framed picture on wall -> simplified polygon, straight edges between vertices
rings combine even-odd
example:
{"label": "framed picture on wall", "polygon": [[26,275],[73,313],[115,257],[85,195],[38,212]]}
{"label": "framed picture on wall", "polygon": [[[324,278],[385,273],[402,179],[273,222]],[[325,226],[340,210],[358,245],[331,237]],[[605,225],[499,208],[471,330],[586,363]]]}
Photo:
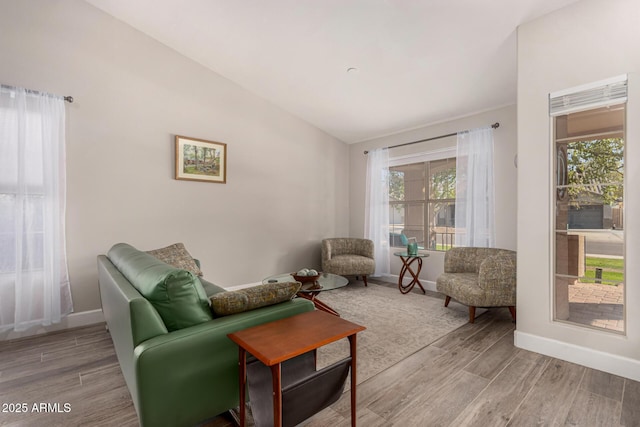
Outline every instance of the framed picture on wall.
{"label": "framed picture on wall", "polygon": [[227,159],[227,145],[223,143],[198,139],[176,135],[175,138],[175,179],[182,180],[204,181],[209,182],[226,183]]}

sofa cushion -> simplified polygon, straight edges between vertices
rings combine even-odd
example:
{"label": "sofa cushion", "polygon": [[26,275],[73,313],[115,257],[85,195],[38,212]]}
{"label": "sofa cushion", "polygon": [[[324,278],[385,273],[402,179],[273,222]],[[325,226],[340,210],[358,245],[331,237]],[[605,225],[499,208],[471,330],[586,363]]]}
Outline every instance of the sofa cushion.
{"label": "sofa cushion", "polygon": [[154,307],[162,319],[169,331],[177,330],[202,323],[212,319],[208,300],[205,292],[199,280],[192,272],[176,268],[163,262],[151,255],[124,243],[113,245],[108,254],[109,259],[127,279]]}
{"label": "sofa cushion", "polygon": [[334,256],[330,259],[323,262],[323,269],[334,274],[343,275],[372,275],[375,271],[375,263],[374,259],[359,255],[340,255]]}
{"label": "sofa cushion", "polygon": [[215,316],[224,316],[251,310],[258,308],[275,304],[289,300],[299,291],[302,283],[296,282],[284,282],[280,283],[270,283],[240,290],[217,293],[210,298],[211,302],[211,307]]}
{"label": "sofa cushion", "polygon": [[198,276],[203,276],[203,273],[197,264],[194,259],[186,249],[183,243],[177,243],[166,247],[145,252],[152,255],[162,261],[176,268],[189,271]]}

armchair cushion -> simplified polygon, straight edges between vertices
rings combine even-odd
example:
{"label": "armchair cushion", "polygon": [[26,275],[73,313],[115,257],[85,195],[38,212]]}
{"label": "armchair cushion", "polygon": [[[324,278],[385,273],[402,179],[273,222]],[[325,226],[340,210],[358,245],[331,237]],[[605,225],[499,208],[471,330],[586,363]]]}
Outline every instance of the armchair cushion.
{"label": "armchair cushion", "polygon": [[323,263],[323,271],[326,272],[341,275],[370,275],[374,273],[375,269],[375,264],[373,259],[358,255],[337,255]]}
{"label": "armchair cushion", "polygon": [[208,299],[200,281],[193,273],[173,267],[161,261],[152,255],[139,251],[128,244],[121,243],[114,245],[108,253],[109,258],[122,274],[154,307],[162,319],[168,331],[172,331],[203,323],[213,318],[210,309]]}
{"label": "armchair cushion", "polygon": [[215,315],[219,317],[243,312],[283,302],[291,299],[300,290],[301,282],[285,282],[283,283],[270,283],[240,290],[217,293],[210,297],[212,309]]}

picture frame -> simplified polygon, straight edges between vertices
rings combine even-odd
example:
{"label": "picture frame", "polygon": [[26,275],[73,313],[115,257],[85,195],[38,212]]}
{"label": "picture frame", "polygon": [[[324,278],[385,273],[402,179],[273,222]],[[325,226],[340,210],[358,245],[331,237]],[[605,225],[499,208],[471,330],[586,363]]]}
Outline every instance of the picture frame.
{"label": "picture frame", "polygon": [[227,163],[227,144],[223,143],[177,135],[175,137],[175,179],[180,180],[201,181],[219,183],[226,183]]}

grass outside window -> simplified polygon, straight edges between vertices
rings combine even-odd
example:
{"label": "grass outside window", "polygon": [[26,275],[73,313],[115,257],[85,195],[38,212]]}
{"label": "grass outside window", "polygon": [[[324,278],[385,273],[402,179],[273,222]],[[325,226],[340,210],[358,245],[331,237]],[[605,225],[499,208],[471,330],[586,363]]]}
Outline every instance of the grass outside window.
{"label": "grass outside window", "polygon": [[585,276],[580,279],[581,282],[586,283],[595,283],[595,276],[596,268],[602,268],[602,284],[616,285],[624,281],[624,259],[586,257],[586,267]]}

